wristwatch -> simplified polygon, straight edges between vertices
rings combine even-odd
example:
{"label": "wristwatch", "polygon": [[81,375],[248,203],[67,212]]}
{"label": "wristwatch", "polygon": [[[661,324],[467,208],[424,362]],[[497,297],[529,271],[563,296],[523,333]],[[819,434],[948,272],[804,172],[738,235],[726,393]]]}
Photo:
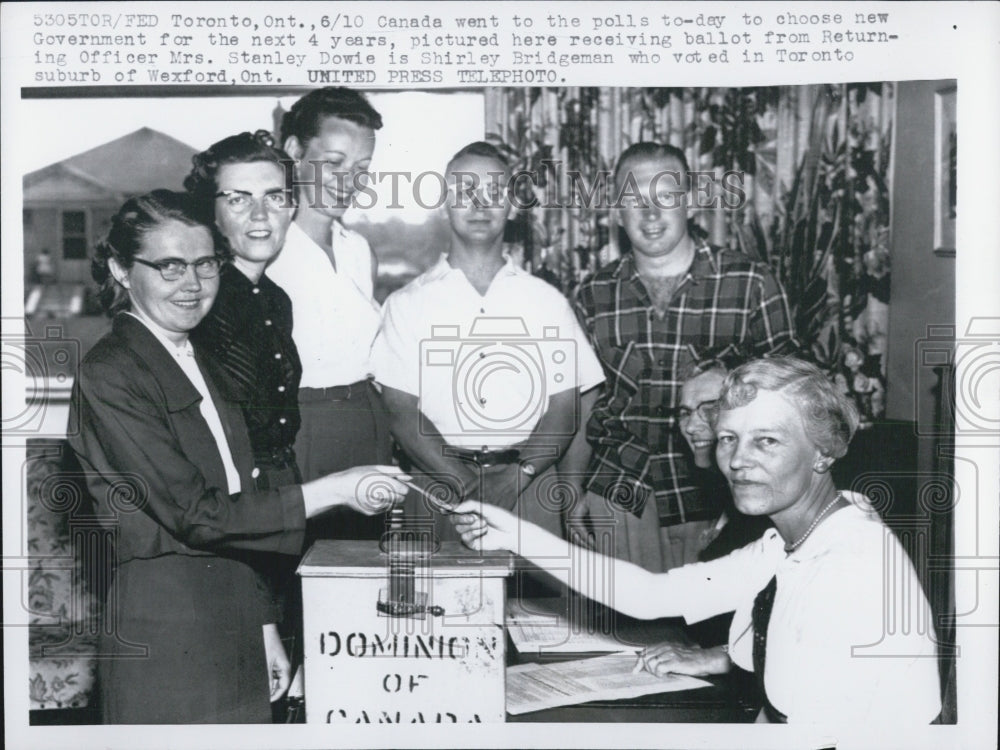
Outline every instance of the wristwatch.
{"label": "wristwatch", "polygon": [[520,469],[522,473],[526,476],[530,478],[534,477],[536,474],[536,469],[532,463],[525,462],[520,465]]}

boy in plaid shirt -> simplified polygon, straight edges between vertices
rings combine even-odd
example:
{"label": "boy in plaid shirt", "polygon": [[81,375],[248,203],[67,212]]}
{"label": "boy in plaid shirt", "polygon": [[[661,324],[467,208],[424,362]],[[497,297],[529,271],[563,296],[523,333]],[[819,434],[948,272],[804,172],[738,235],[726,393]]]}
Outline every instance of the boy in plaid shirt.
{"label": "boy in plaid shirt", "polygon": [[587,440],[592,451],[584,487],[584,501],[571,510],[570,527],[578,530],[587,515],[613,529],[613,554],[657,573],[697,560],[702,535],[722,510],[715,498],[703,496],[692,479],[691,460],[675,424],[683,370],[707,350],[737,349],[746,356],[794,353],[796,348],[788,303],[783,289],[766,264],[750,260],[741,253],[709,247],[690,236],[687,221],[691,196],[687,161],[681,149],[655,143],[637,143],[622,153],[615,171],[618,216],[633,249],[587,278],[578,291],[574,306],[608,379],[585,424]]}

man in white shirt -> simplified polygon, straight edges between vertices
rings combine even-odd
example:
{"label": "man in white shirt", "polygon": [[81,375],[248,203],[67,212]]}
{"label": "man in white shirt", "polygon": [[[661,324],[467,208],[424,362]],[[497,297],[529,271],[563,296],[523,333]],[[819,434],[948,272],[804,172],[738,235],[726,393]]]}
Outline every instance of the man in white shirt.
{"label": "man in white shirt", "polygon": [[[303,367],[299,399],[302,424],[294,449],[304,480],[359,465],[389,463],[391,452],[387,420],[371,379],[370,348],[379,327],[380,313],[372,292],[377,263],[364,237],[344,227],[340,220],[351,203],[360,174],[368,170],[381,117],[361,94],[346,88],[325,88],[312,91],[295,103],[282,120],[283,147],[296,162],[297,211],[281,251],[266,272],[291,297],[293,312],[293,336]],[[341,513],[324,520],[324,528],[312,523],[311,537],[378,538],[384,529],[384,519]]]}
{"label": "man in white shirt", "polygon": [[[454,500],[474,496],[519,512],[526,518],[559,533],[566,497],[551,467],[563,455],[579,425],[579,396],[603,381],[603,373],[568,302],[555,288],[525,272],[503,253],[503,230],[513,208],[507,193],[510,171],[504,158],[492,144],[476,142],[460,150],[446,168],[451,245],[434,266],[386,300],[382,325],[373,349],[376,378],[382,386],[394,436],[416,466],[439,482],[435,488]],[[449,538],[450,525],[437,523],[438,533]]]}

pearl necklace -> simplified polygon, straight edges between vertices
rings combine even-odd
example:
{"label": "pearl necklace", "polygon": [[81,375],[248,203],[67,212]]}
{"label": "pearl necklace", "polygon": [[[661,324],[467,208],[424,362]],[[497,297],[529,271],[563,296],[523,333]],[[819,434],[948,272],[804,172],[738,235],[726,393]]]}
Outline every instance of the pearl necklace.
{"label": "pearl necklace", "polygon": [[784,546],[784,551],[789,554],[793,552],[802,545],[814,530],[825,515],[842,497],[839,491],[834,498],[822,509],[804,533],[794,542]]}

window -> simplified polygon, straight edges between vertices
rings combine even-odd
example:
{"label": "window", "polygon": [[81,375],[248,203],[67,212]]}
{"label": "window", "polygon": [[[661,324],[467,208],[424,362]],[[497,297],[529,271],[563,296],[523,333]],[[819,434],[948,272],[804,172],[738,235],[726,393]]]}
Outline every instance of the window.
{"label": "window", "polygon": [[87,228],[86,213],[82,211],[63,211],[62,216],[62,236],[63,258],[67,260],[78,260],[87,258]]}

